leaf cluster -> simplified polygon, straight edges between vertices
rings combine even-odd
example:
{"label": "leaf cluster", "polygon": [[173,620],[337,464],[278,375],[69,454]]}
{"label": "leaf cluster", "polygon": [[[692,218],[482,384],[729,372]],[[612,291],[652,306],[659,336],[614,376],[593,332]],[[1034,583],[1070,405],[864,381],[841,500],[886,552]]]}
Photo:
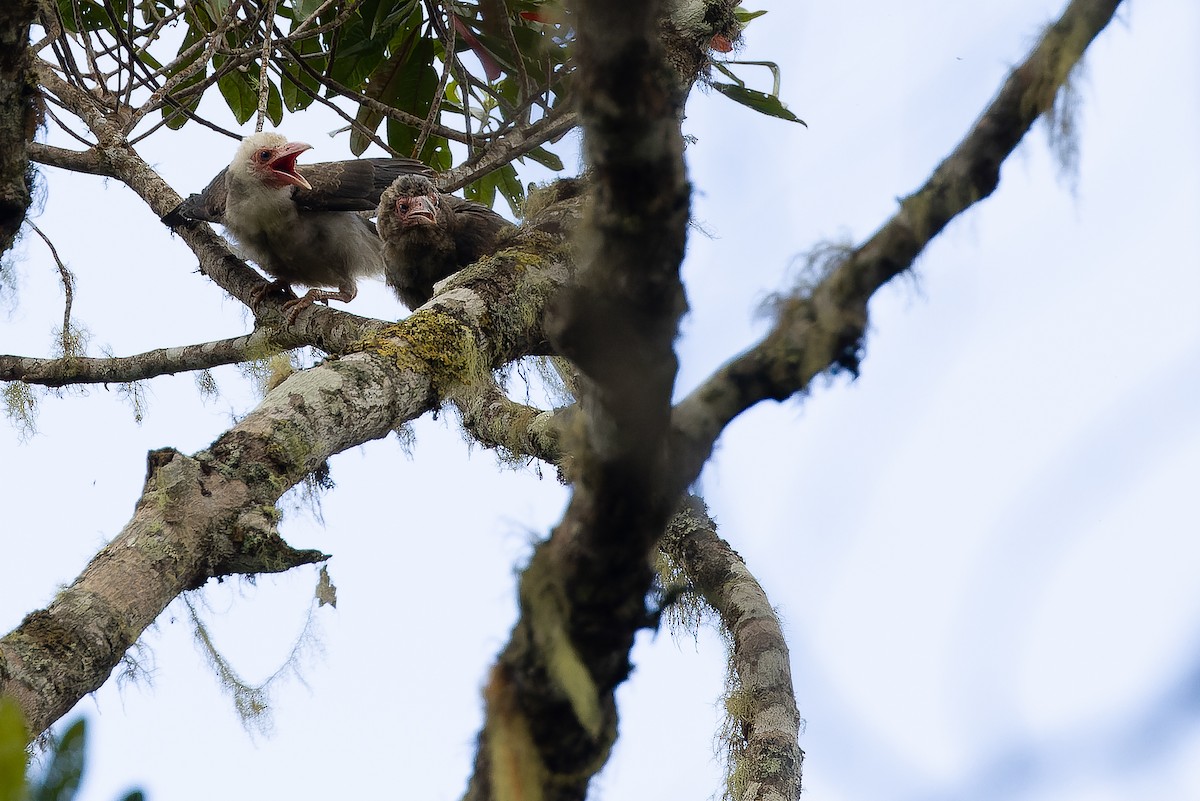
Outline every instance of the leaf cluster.
{"label": "leaf cluster", "polygon": [[[164,126],[175,131],[194,121],[217,129],[219,125],[200,116],[201,101],[213,86],[239,126],[258,116],[258,124],[282,125],[287,114],[301,112],[318,103],[329,106],[346,121],[351,152],[359,156],[373,145],[400,156],[419,158],[441,173],[464,161],[466,166],[482,161],[490,148],[513,133],[522,134],[566,116],[572,106],[574,18],[557,0],[482,0],[439,3],[428,0],[200,0],[179,4],[166,0],[142,0],[124,7],[96,0],[54,0],[55,18],[42,19],[49,43],[70,84],[101,98],[114,114],[122,114],[127,134],[146,126],[132,141]],[[557,130],[472,172],[464,192],[469,199],[492,206],[498,193],[517,211],[525,192],[513,161],[528,158],[552,170],[562,170],[562,158],[550,148],[565,131]],[[735,82],[711,84],[723,94],[762,113],[799,121],[778,99],[778,68],[772,93],[747,88],[728,65],[747,62],[720,62],[716,66]],[[735,32],[764,12],[732,11]]]}

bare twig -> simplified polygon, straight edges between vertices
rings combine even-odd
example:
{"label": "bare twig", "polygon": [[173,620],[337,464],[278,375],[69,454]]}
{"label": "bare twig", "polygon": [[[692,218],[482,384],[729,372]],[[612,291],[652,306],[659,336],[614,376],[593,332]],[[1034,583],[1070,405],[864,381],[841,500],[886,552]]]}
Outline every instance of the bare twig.
{"label": "bare twig", "polygon": [[126,357],[44,359],[0,354],[0,380],[55,387],[84,384],[132,382],[161,376],[243,362],[309,344],[305,339],[283,330],[259,329],[250,334],[212,342],[158,349]]}
{"label": "bare twig", "polygon": [[576,113],[560,106],[549,115],[526,129],[519,129],[487,146],[474,160],[445,173],[440,181],[443,191],[450,192],[467,185],[494,170],[534,150],[543,144],[564,135],[578,125],[579,119]]}
{"label": "bare twig", "polygon": [[260,59],[256,132],[262,132],[266,118],[270,85],[268,77],[268,70],[272,49],[272,34],[275,29],[274,22],[276,6],[276,0],[266,0],[265,21],[263,28],[263,38]]}
{"label": "bare twig", "polygon": [[60,336],[60,342],[64,356],[71,356],[75,350],[72,334],[71,315],[73,301],[75,281],[74,276],[61,259],[55,246],[46,234],[35,224],[27,219],[27,224],[42,240],[49,250],[58,270],[63,287],[64,295],[64,302],[63,321]]}
{"label": "bare twig", "polygon": [[[304,72],[328,89],[371,110],[402,123],[420,129],[426,121],[415,115],[386,105],[350,88],[331,78],[316,71],[298,54],[288,45],[283,49],[292,57]],[[466,138],[462,133],[442,125],[435,125],[430,128],[433,133],[455,141],[465,142]]]}

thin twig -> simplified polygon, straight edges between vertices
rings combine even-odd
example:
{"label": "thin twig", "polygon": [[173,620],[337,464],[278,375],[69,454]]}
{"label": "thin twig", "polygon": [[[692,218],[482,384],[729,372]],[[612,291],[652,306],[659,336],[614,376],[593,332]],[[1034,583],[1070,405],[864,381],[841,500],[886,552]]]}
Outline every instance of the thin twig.
{"label": "thin twig", "polygon": [[[348,128],[360,131],[373,142],[392,156],[397,157],[402,155],[393,148],[373,131],[369,130],[330,99],[323,97],[309,87],[301,83],[296,83],[299,90],[314,100],[326,106],[348,123]],[[282,69],[279,65],[272,63],[271,67],[282,80],[284,76]]]}
{"label": "thin twig", "polygon": [[[438,117],[442,101],[451,72],[451,59],[448,55],[444,60],[443,67],[438,86],[433,96],[430,109],[425,121],[420,128],[419,135],[411,154],[413,158],[418,158],[427,140],[434,122]],[[453,25],[448,25],[448,35],[443,41],[444,54],[453,54],[455,45],[456,33]],[[431,0],[429,7],[431,17],[440,7],[438,0]],[[447,15],[454,13],[452,9],[447,8]]]}
{"label": "thin twig", "polygon": [[259,77],[259,92],[256,127],[256,132],[261,132],[266,118],[270,84],[268,77],[268,67],[270,63],[276,6],[276,0],[267,0],[267,6],[263,28],[263,41],[261,51]]}
{"label": "thin twig", "polygon": [[60,342],[64,357],[72,356],[75,349],[71,334],[71,315],[75,282],[74,276],[60,257],[56,248],[50,239],[35,223],[27,219],[26,221],[32,230],[41,238],[48,248],[57,266],[64,291],[64,307],[62,328],[60,334]]}
{"label": "thin twig", "polygon": [[[329,77],[320,73],[307,64],[292,47],[281,43],[282,48],[298,65],[303,71],[323,86],[346,98],[354,101],[386,117],[419,129],[425,122],[422,118],[407,112],[393,108],[352,89]],[[467,139],[462,133],[442,125],[437,125],[432,128],[433,133],[461,143],[466,143]]]}

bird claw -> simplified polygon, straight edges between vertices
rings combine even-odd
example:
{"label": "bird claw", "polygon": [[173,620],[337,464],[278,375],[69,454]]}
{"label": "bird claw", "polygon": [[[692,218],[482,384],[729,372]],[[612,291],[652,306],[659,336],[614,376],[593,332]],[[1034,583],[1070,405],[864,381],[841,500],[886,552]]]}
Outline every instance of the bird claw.
{"label": "bird claw", "polygon": [[251,291],[250,298],[251,309],[256,310],[266,297],[276,292],[280,292],[284,297],[291,298],[288,303],[294,302],[297,299],[295,294],[287,282],[279,281],[270,281],[257,286]]}
{"label": "bird claw", "polygon": [[284,308],[286,320],[289,325],[294,323],[298,315],[304,310],[318,301],[328,304],[330,299],[335,299],[345,302],[351,301],[357,295],[355,290],[352,286],[342,288],[337,291],[315,289],[311,289],[303,296],[285,303]]}
{"label": "bird claw", "polygon": [[285,318],[288,325],[294,324],[296,319],[301,312],[310,306],[318,299],[315,295],[315,289],[301,297],[286,302],[283,307]]}

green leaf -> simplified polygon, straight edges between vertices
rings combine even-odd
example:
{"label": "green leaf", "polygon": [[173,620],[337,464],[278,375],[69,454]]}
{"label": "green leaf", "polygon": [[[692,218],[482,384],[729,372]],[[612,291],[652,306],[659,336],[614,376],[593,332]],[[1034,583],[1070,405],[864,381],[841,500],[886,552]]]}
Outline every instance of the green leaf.
{"label": "green leaf", "polygon": [[727,66],[734,64],[752,66],[759,66],[767,68],[771,73],[773,81],[773,85],[770,94],[776,96],[780,96],[781,80],[781,70],[775,62],[767,61],[727,60],[719,68],[721,72],[731,78],[740,86],[744,86],[746,83],[736,76]]}
{"label": "green leaf", "polygon": [[191,26],[199,29],[206,34],[212,32],[216,27],[216,23],[204,5],[199,3],[193,3],[185,6],[185,17]]}
{"label": "green leaf", "polygon": [[383,34],[385,38],[416,11],[416,0],[409,0],[400,3],[390,2],[381,2],[377,0],[365,0],[359,8],[359,12],[363,19],[369,21],[368,35],[372,38],[378,38]]}
{"label": "green leaf", "polygon": [[493,174],[489,173],[464,187],[464,195],[467,199],[490,207],[494,203],[496,191],[496,185]]}
{"label": "green leaf", "polygon": [[743,7],[739,6],[734,10],[735,17],[740,24],[745,25],[754,19],[767,13],[767,10],[753,11],[749,11]]}
{"label": "green leaf", "polygon": [[[250,83],[247,75],[238,69],[233,69],[220,77],[217,82],[220,92],[238,123],[242,124],[249,120],[257,111],[257,95]],[[220,68],[218,57],[213,58],[214,67]]]}
{"label": "green leaf", "polygon": [[64,27],[72,33],[78,33],[81,29],[85,31],[107,30],[112,32],[112,21],[101,5],[93,0],[78,0],[78,17],[76,11],[76,7],[71,0],[58,0],[58,7]]}
{"label": "green leaf", "polygon": [[[288,111],[295,112],[308,107],[315,99],[320,89],[320,83],[316,78],[294,61],[289,59],[282,64],[283,75],[280,84],[283,103]],[[327,59],[322,50],[319,38],[315,36],[300,39],[292,46],[296,53],[313,71],[320,73],[324,71]]]}
{"label": "green leaf", "polygon": [[534,150],[526,154],[526,157],[554,171],[560,171],[564,169],[563,163],[560,157],[542,147],[539,147]]}
{"label": "green leaf", "polygon": [[144,793],[140,790],[133,790],[120,801],[145,801]]}
{"label": "green leaf", "polygon": [[[424,37],[413,40],[406,68],[399,70],[389,82],[386,94],[380,97],[381,101],[394,108],[403,110],[422,118],[426,117],[431,109],[438,82],[438,74],[432,65],[434,46],[433,41]],[[404,155],[411,153],[419,136],[418,129],[389,118],[387,122],[387,141],[392,148]]]}
{"label": "green leaf", "polygon": [[524,188],[518,180],[515,167],[510,163],[501,168],[481,177],[464,188],[464,196],[468,199],[489,206],[494,204],[497,191],[502,195],[516,214],[524,201]]}
{"label": "green leaf", "polygon": [[510,163],[495,172],[497,187],[508,203],[513,213],[519,215],[523,206],[525,194],[524,188],[517,177],[515,166]]}
{"label": "green leaf", "polygon": [[224,16],[225,12],[227,11],[232,0],[202,0],[204,4],[210,11],[214,19],[219,19]]}
{"label": "green leaf", "polygon": [[331,66],[331,77],[353,89],[362,90],[367,77],[374,73],[389,52],[394,54],[401,49],[401,44],[420,23],[419,11],[414,4],[406,3],[400,9],[408,13],[391,13],[371,31],[361,15],[364,11],[362,7],[338,31],[340,42],[335,59]]}
{"label": "green leaf", "polygon": [[418,157],[439,173],[450,169],[453,163],[453,154],[450,149],[448,140],[438,136],[430,136]]}
{"label": "green leaf", "polygon": [[20,801],[24,796],[25,781],[27,732],[23,716],[16,702],[6,697],[0,697],[0,801]]}
{"label": "green leaf", "polygon": [[295,5],[295,12],[297,20],[304,20],[310,17],[323,4],[323,0],[296,0]]}
{"label": "green leaf", "polygon": [[[176,130],[181,128],[189,121],[189,117],[173,104],[168,103],[162,107],[161,112],[169,129]],[[190,25],[186,31],[178,52],[182,53],[205,37],[205,33],[196,25]],[[197,71],[178,85],[174,91],[179,92],[204,80],[207,75],[207,67]],[[198,50],[185,61],[181,60],[174,64],[168,75],[175,76],[196,62],[202,55],[202,51]],[[181,102],[184,108],[193,112],[198,108],[203,94],[196,94]]]}
{"label": "green leaf", "polygon": [[787,107],[777,96],[733,84],[714,82],[710,85],[718,91],[733,100],[763,114],[798,123],[807,126],[805,122],[790,111]]}
{"label": "green leaf", "polygon": [[[407,100],[412,90],[407,86],[424,69],[429,68],[425,58],[431,47],[422,48],[419,43],[428,41],[420,38],[418,25],[420,20],[412,17],[392,42],[391,56],[379,65],[367,80],[366,95],[372,99],[391,107],[416,114]],[[351,151],[356,155],[361,155],[371,143],[367,132],[375,132],[384,117],[382,113],[361,105],[355,119],[363,128],[351,130],[350,143]],[[428,112],[427,105],[422,112]]]}
{"label": "green leaf", "polygon": [[[173,104],[167,104],[162,107],[162,113],[168,128],[175,130],[182,128],[191,118]],[[182,89],[203,81],[206,76],[206,70],[201,70],[182,82],[176,89]],[[189,111],[194,112],[198,109],[202,97],[201,93],[190,97],[180,104]]]}
{"label": "green leaf", "polygon": [[714,61],[713,66],[724,75],[734,81],[739,86],[745,87],[745,82],[743,81],[731,70],[722,62]]}
{"label": "green leaf", "polygon": [[279,89],[273,81],[268,80],[268,88],[266,112],[268,118],[276,128],[282,123],[283,115],[283,108]]}
{"label": "green leaf", "polygon": [[141,51],[136,55],[139,61],[155,70],[161,69],[163,65],[153,56],[148,51]]}
{"label": "green leaf", "polygon": [[81,781],[85,760],[86,722],[81,718],[69,727],[56,744],[52,758],[42,777],[40,786],[32,788],[31,801],[72,801]]}

